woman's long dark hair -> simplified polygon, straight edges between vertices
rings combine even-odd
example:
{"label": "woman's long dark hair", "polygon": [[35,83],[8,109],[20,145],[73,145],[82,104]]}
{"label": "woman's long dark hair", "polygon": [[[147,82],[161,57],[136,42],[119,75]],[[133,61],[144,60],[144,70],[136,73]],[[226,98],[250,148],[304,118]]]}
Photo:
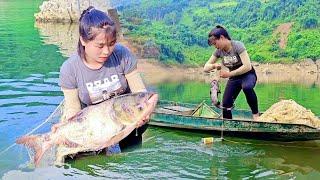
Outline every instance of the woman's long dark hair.
{"label": "woman's long dark hair", "polygon": [[215,39],[219,39],[221,36],[222,35],[229,40],[231,40],[231,39],[226,29],[223,27],[219,25],[216,26],[212,29],[208,35],[208,45],[212,46],[211,45],[213,44],[213,40]]}
{"label": "woman's long dark hair", "polygon": [[[82,13],[79,20],[79,35],[81,36],[82,40],[86,42],[92,40],[96,37],[97,33],[93,31],[93,28],[102,29],[103,29],[105,33],[109,34],[116,38],[117,35],[116,28],[115,24],[107,14],[101,11],[96,9],[92,6],[91,6],[82,12]],[[79,36],[78,46],[77,51],[79,56],[83,59],[85,59],[85,48],[82,44]]]}

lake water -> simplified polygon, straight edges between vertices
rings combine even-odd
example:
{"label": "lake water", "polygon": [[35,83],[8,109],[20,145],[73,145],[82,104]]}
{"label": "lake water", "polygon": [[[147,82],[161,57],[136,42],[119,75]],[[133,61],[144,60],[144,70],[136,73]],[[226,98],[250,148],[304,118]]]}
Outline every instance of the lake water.
{"label": "lake water", "polygon": [[[24,147],[13,144],[16,138],[30,132],[41,125],[37,132],[44,132],[50,129],[51,122],[40,125],[55,109],[63,98],[57,83],[60,66],[66,58],[58,38],[53,38],[43,34],[41,30],[34,25],[33,13],[37,11],[42,1],[38,0],[29,1],[13,0],[8,1],[0,0],[0,156],[0,176],[4,179],[39,179],[40,175],[44,179],[87,179],[91,178],[146,179],[172,178],[199,179],[236,179],[267,178],[316,179],[320,178],[320,141],[296,142],[278,142],[243,139],[232,137],[224,137],[229,141],[217,142],[209,146],[201,145],[201,138],[214,135],[195,132],[191,132],[154,127],[149,127],[145,134],[142,147],[109,157],[103,155],[86,157],[68,162],[65,166],[33,169],[28,166],[28,154]],[[259,99],[259,106],[262,111],[266,109],[281,98],[290,98],[310,109],[319,116],[320,112],[320,89],[319,84],[281,82],[281,83],[258,83],[256,89]],[[186,81],[185,82],[156,83],[152,88],[158,91],[162,99],[184,102],[198,103],[205,99],[209,103],[208,94],[209,86],[206,82]],[[242,93],[236,103],[237,108],[249,109]],[[68,29],[68,25],[63,26]]]}

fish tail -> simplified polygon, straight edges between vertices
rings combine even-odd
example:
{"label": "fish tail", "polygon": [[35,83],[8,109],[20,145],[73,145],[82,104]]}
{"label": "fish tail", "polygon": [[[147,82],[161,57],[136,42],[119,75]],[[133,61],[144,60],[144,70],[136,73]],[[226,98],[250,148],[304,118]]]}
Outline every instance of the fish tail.
{"label": "fish tail", "polygon": [[17,144],[22,144],[29,148],[35,153],[34,156],[34,163],[36,166],[39,165],[40,161],[41,160],[44,153],[48,147],[44,145],[44,143],[45,139],[40,135],[31,135],[29,136],[25,136],[21,137],[18,139],[16,141]]}

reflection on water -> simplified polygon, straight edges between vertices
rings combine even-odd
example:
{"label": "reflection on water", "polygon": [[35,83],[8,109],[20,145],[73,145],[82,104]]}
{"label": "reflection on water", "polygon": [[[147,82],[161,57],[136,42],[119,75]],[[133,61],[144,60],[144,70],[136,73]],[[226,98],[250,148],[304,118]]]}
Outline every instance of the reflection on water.
{"label": "reflection on water", "polygon": [[[280,84],[262,84],[258,83],[255,88],[258,98],[259,107],[260,111],[264,111],[270,107],[273,104],[277,102],[281,99],[292,99],[303,106],[310,110],[317,115],[320,116],[320,108],[319,110],[320,99],[319,97],[320,87],[316,86],[309,86],[293,84],[286,83]],[[178,83],[170,83],[160,84],[156,87],[160,94],[160,99],[165,99],[174,101],[194,103],[199,103],[204,100],[209,104],[211,103],[209,93],[210,86],[208,83],[193,81]],[[236,108],[241,109],[249,109],[249,107],[244,96],[243,92],[241,92],[235,103]],[[223,91],[225,87],[225,81],[221,85],[221,90]],[[221,98],[222,94],[219,98]]]}
{"label": "reflection on water", "polygon": [[[58,52],[58,47],[41,43],[41,38],[38,32],[34,27],[33,13],[37,10],[38,6],[42,1],[38,0],[24,6],[24,4],[17,0],[5,1],[0,0],[1,3],[0,8],[1,13],[0,14],[0,56],[1,63],[0,64],[0,79],[22,79],[27,78],[35,74],[46,76],[51,72],[59,72],[59,67],[62,63],[64,58]],[[10,16],[10,20],[6,19]]]}
{"label": "reflection on water", "polygon": [[[149,128],[144,135],[144,142],[141,148],[137,148],[109,157],[102,155],[85,157],[69,161],[67,166],[35,169],[28,167],[28,155],[26,149],[21,146],[14,145],[14,141],[19,137],[33,130],[42,124],[63,98],[58,85],[59,68],[66,56],[73,52],[77,39],[75,27],[68,25],[38,25],[34,26],[33,13],[37,11],[39,4],[43,1],[22,1],[16,0],[6,1],[0,0],[0,20],[0,71],[0,179],[37,179],[41,176],[45,179],[63,179],[67,178],[78,179],[100,178],[135,179],[181,178],[198,179],[220,179],[279,178],[320,178],[319,141],[287,143],[262,141],[225,137],[229,141],[217,142],[210,146],[201,146],[201,138],[212,136],[208,134],[153,127]],[[320,115],[319,85],[291,82],[272,83],[266,80],[258,83],[256,90],[258,94],[260,109],[264,110],[281,98],[291,98]],[[186,79],[168,83],[159,81],[155,84],[155,88],[160,94],[161,99],[166,99],[176,101],[198,103],[205,99],[209,104],[209,84],[202,79],[190,81]],[[242,93],[235,104],[237,108],[249,109]],[[51,121],[39,127],[36,132],[41,133],[49,131],[51,126]]]}
{"label": "reflection on water", "polygon": [[40,35],[43,37],[43,40],[45,44],[49,44],[57,46],[59,48],[59,52],[61,52],[64,56],[68,57],[73,53],[76,51],[77,45],[79,38],[79,33],[78,24],[74,23],[72,24],[52,23],[42,23],[36,22],[35,25],[39,30]]}

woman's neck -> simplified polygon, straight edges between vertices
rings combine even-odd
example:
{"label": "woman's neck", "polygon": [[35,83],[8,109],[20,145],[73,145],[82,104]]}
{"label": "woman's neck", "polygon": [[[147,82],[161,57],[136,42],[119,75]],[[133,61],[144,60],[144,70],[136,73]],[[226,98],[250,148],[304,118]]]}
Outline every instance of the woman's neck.
{"label": "woman's neck", "polygon": [[100,63],[93,60],[89,60],[88,58],[84,59],[83,60],[84,64],[89,68],[95,70],[100,69],[102,67],[104,63]]}
{"label": "woman's neck", "polygon": [[223,49],[223,51],[228,52],[230,52],[232,48],[231,40],[228,40],[226,43],[226,45]]}

